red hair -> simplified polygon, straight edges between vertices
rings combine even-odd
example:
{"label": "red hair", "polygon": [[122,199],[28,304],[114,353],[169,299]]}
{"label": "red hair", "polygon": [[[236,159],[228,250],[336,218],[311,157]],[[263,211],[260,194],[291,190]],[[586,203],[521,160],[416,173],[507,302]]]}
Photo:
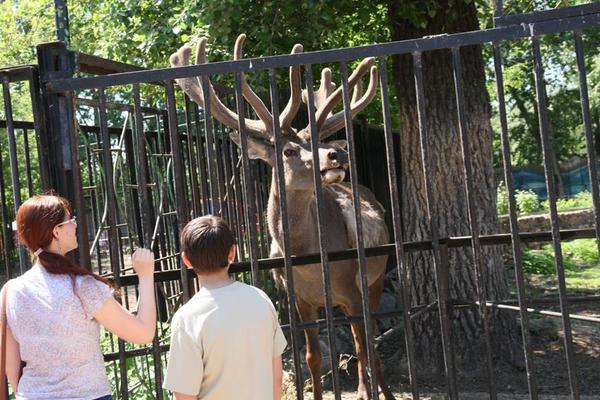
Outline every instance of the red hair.
{"label": "red hair", "polygon": [[[37,250],[49,246],[53,239],[53,231],[56,226],[65,221],[66,217],[72,215],[72,207],[65,198],[54,195],[36,195],[25,201],[19,208],[16,216],[17,234],[18,239],[29,249],[32,254]],[[75,276],[90,276],[114,289],[114,283],[76,264],[69,258],[59,254],[43,251],[37,256],[41,265],[51,274]]]}

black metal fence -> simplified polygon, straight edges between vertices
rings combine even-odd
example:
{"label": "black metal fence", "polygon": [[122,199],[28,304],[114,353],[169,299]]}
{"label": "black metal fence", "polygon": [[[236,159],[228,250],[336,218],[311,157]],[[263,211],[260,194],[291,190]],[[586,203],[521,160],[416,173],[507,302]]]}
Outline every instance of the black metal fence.
{"label": "black metal fence", "polygon": [[[600,27],[600,4],[495,19],[495,29],[344,49],[154,70],[143,70],[68,50],[63,42],[38,46],[38,66],[1,69],[5,120],[0,123],[0,191],[2,207],[2,257],[6,279],[26,271],[29,261],[24,249],[14,244],[11,222],[22,200],[39,190],[53,189],[72,200],[79,217],[79,263],[115,280],[124,290],[123,303],[128,307],[135,307],[137,279],[130,266],[128,255],[135,246],[150,246],[156,255],[156,294],[159,304],[159,331],[151,347],[130,346],[108,334],[103,341],[105,356],[120,398],[162,398],[168,396],[160,389],[169,336],[168,321],[177,308],[198,290],[197,282],[179,260],[178,231],[194,216],[210,213],[222,215],[237,232],[240,260],[231,267],[237,278],[279,294],[276,300],[290,340],[297,399],[304,399],[300,331],[323,326],[328,332],[334,398],[341,399],[334,331],[336,326],[360,321],[367,333],[368,370],[376,371],[374,320],[392,316],[403,319],[411,394],[415,400],[419,395],[411,322],[424,312],[439,314],[446,376],[446,392],[450,399],[458,398],[457,371],[453,361],[452,319],[455,311],[467,308],[479,312],[484,339],[490,341],[487,315],[496,309],[519,314],[530,399],[539,397],[528,323],[531,312],[561,319],[571,397],[580,397],[571,326],[572,319],[598,323],[600,318],[570,314],[561,241],[600,237],[598,185],[592,185],[596,229],[561,230],[558,221],[548,128],[540,38],[553,33],[572,32],[576,51],[583,124],[588,153],[590,182],[598,182],[591,132],[586,75],[582,43],[587,29]],[[242,73],[269,73],[272,115],[279,115],[278,73],[296,64],[304,67],[309,99],[313,96],[312,65],[329,64],[340,66],[344,104],[350,104],[347,64],[367,56],[377,59],[384,126],[382,131],[370,130],[376,139],[361,142],[357,135],[364,126],[351,124],[351,115],[345,106],[346,134],[349,144],[350,196],[357,200],[359,182],[371,187],[387,209],[393,238],[389,244],[365,248],[358,201],[352,211],[357,225],[357,248],[330,252],[324,237],[323,192],[319,182],[315,187],[321,254],[291,254],[287,201],[281,201],[283,257],[269,258],[271,237],[266,217],[271,172],[264,164],[250,161],[243,132],[241,150],[229,138],[230,129],[213,120],[175,86],[173,80],[188,77],[233,76],[234,92],[218,91],[237,115],[251,115],[242,99]],[[427,143],[426,115],[421,58],[424,52],[450,48],[453,62],[466,198],[470,219],[469,237],[438,237],[431,184],[427,178],[432,156],[425,145],[421,145],[423,181],[426,189],[432,237],[418,242],[403,241],[397,167],[398,138],[391,130],[387,69],[390,55],[413,54],[421,144]],[[552,227],[550,232],[519,233],[510,170],[511,156],[504,96],[502,46],[529,37],[533,51],[540,130]],[[464,102],[460,47],[478,44],[493,48],[506,187],[509,191],[510,233],[483,234],[478,226]],[[367,292],[366,269],[368,258],[390,255],[398,278],[400,303],[406,305],[386,313],[369,312],[368,296],[362,296],[363,315],[335,317],[328,273],[338,260],[358,259],[363,294]],[[481,289],[473,299],[452,299],[449,295],[448,248],[472,248],[472,263],[480,289],[485,287],[481,247],[500,244],[512,246],[517,297],[492,302]],[[521,256],[521,244],[529,241],[553,243],[555,253],[560,312],[529,308],[548,301],[527,298]],[[326,318],[301,322],[291,305],[296,301],[292,271],[301,265],[322,263]],[[433,252],[437,303],[410,306],[407,253]],[[30,91],[32,121],[14,121],[11,106],[11,89]],[[273,181],[280,193],[286,194],[281,153],[284,143],[280,127],[275,123],[276,175]],[[286,273],[287,296],[276,291],[267,271],[282,267]],[[314,144],[316,136],[315,110],[310,106],[307,118]],[[384,154],[363,153],[377,140],[383,145]],[[371,396],[377,395],[376,374],[369,374]],[[497,397],[492,378],[485,387],[491,399]],[[380,171],[365,161],[367,156],[378,160]],[[486,366],[493,372],[492,356],[488,351]],[[314,160],[319,155],[316,145],[311,148]],[[10,170],[10,185],[4,178]]]}

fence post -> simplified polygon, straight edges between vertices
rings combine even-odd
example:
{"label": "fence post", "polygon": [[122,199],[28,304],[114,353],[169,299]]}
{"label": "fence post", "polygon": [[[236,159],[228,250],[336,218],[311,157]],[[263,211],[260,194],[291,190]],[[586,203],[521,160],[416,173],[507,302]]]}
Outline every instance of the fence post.
{"label": "fence post", "polygon": [[78,131],[75,116],[75,102],[72,92],[56,93],[48,92],[44,83],[52,79],[67,78],[72,78],[77,68],[76,53],[68,50],[65,42],[51,42],[37,45],[37,53],[42,93],[42,110],[46,127],[48,160],[50,185],[57,193],[70,201],[79,217],[78,222],[79,262],[82,267],[90,269],[89,242],[87,224],[87,213],[84,205],[82,184],[79,165]]}

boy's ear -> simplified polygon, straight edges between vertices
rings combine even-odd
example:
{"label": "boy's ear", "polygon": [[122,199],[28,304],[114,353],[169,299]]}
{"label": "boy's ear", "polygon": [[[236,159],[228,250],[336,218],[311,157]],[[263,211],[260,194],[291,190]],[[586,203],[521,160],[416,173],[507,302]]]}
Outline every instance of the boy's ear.
{"label": "boy's ear", "polygon": [[181,255],[183,262],[188,269],[193,269],[193,266],[191,262],[185,253],[186,252],[182,252]]}
{"label": "boy's ear", "polygon": [[235,260],[237,251],[237,245],[233,244],[230,249],[229,251],[228,258],[229,263],[231,263]]}

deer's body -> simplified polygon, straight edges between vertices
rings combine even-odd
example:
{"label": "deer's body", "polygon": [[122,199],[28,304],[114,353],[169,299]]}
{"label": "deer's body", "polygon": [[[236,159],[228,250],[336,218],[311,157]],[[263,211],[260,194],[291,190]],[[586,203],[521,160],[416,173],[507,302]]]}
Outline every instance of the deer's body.
{"label": "deer's body", "polygon": [[[343,142],[322,142],[327,137],[344,127],[344,112],[331,113],[333,109],[341,100],[343,91],[334,89],[329,69],[322,70],[321,87],[314,95],[316,126],[319,138],[318,148],[319,162],[314,162],[311,149],[309,127],[299,131],[290,125],[303,99],[306,103],[309,96],[303,96],[301,89],[300,66],[291,66],[290,71],[290,101],[276,119],[242,77],[242,92],[245,99],[250,103],[260,120],[245,119],[245,126],[249,158],[262,160],[274,168],[268,204],[268,227],[272,237],[271,256],[283,256],[283,241],[281,203],[275,172],[275,149],[273,143],[274,123],[279,123],[283,142],[282,150],[283,170],[287,203],[290,251],[293,256],[320,252],[315,188],[316,184],[322,184],[322,225],[327,252],[357,248],[356,222],[351,187],[343,181],[348,164],[348,156]],[[362,316],[361,290],[358,259],[330,262],[330,290],[333,306],[339,306],[347,316]],[[324,307],[324,293],[321,264],[293,266],[296,307],[302,321],[317,320],[319,308]],[[364,247],[377,246],[388,242],[388,230],[383,217],[384,211],[371,192],[363,187],[358,187]],[[376,92],[377,72],[372,59],[364,59],[348,79],[348,87],[354,89],[349,111],[353,117],[373,99]],[[213,117],[236,131],[241,117],[221,103],[209,82],[209,93],[204,94],[197,78],[183,78],[176,81],[189,96],[202,107],[207,97]],[[321,359],[317,327],[305,330],[306,338],[306,358],[313,383],[313,400],[322,400],[322,392],[320,371]],[[372,312],[377,308],[381,296],[387,256],[366,258],[369,304]],[[358,362],[358,400],[370,399],[367,388],[365,336],[362,320],[351,323]],[[192,49],[184,47],[170,57],[172,66],[186,66]],[[377,382],[387,400],[394,400],[385,382],[377,356],[376,363]],[[205,63],[206,38],[201,38],[197,45],[196,63]],[[245,35],[239,35],[234,50],[234,59],[240,59]],[[370,79],[368,88],[363,95],[361,79],[370,70]],[[314,168],[319,168],[322,182],[314,182]],[[285,285],[283,271],[275,271],[275,278]],[[231,137],[239,146],[240,135],[232,132]],[[302,46],[295,45],[292,53],[302,52]]]}
{"label": "deer's body", "polygon": [[[351,189],[344,183],[336,183],[323,187],[322,206],[326,222],[323,226],[328,251],[339,251],[357,247],[356,227]],[[290,250],[293,255],[311,254],[320,252],[317,219],[316,197],[313,190],[302,193],[287,194],[288,215],[290,230]],[[383,217],[383,209],[366,188],[360,187],[364,247],[378,246],[389,242],[388,232]],[[341,306],[347,303],[348,293],[355,295],[360,293],[359,269],[357,260],[330,261],[330,274],[332,299],[334,306]],[[324,307],[323,283],[320,263],[294,267],[294,288],[296,295],[314,307]],[[273,238],[271,246],[271,257],[282,257],[283,240],[279,205],[280,199],[272,183],[268,206],[268,215],[269,229]],[[383,277],[386,266],[387,256],[367,258],[367,276],[369,286]],[[285,286],[286,282],[281,270],[275,270],[274,277]]]}

